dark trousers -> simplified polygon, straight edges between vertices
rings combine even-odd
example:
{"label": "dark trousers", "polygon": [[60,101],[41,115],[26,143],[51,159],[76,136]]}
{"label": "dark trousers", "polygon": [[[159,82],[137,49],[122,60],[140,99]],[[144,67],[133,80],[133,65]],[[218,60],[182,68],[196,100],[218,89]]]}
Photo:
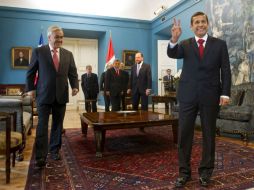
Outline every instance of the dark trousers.
{"label": "dark trousers", "polygon": [[97,104],[96,106],[97,101],[96,100],[88,101],[92,99],[86,99],[85,102],[85,108],[86,112],[92,112],[90,111],[95,112],[97,112]]}
{"label": "dark trousers", "polygon": [[104,95],[105,111],[105,112],[109,112],[110,102],[110,96]]}
{"label": "dark trousers", "polygon": [[121,94],[117,94],[119,95],[111,96],[110,97],[111,104],[112,106],[112,110],[110,111],[120,111],[121,107]]}
{"label": "dark trousers", "polygon": [[124,93],[121,97],[121,108],[122,110],[126,110],[126,104],[125,99],[126,95]]}
{"label": "dark trousers", "polygon": [[215,152],[215,143],[216,121],[217,115],[219,110],[219,106],[207,106],[196,103],[191,104],[179,102],[179,118],[178,141],[178,146],[179,168],[179,175],[182,177],[186,177],[191,176],[191,170],[190,165],[193,137],[194,133],[195,120],[199,110],[200,114],[202,132],[202,159],[200,163],[199,170],[199,176],[211,177],[214,168]]}
{"label": "dark trousers", "polygon": [[[97,102],[97,94],[93,94],[87,93],[85,96],[85,108],[86,112],[92,112],[90,111],[94,112],[97,112],[97,104],[96,106]],[[93,100],[91,101],[88,100]]]}
{"label": "dark trousers", "polygon": [[145,93],[143,94],[142,92],[142,94],[137,91],[136,93],[132,95],[132,105],[134,110],[138,110],[138,108],[140,100],[141,98],[141,109],[145,111],[148,111],[148,97]]}
{"label": "dark trousers", "polygon": [[51,131],[50,136],[49,151],[52,153],[58,153],[61,147],[62,141],[62,136],[63,122],[65,114],[66,108],[66,104],[58,104],[56,100],[53,104],[37,104],[38,114],[38,126],[36,130],[36,137],[35,142],[36,150],[35,152],[36,156],[36,160],[42,159],[46,159],[48,152],[48,127],[49,117],[52,112],[52,116]]}

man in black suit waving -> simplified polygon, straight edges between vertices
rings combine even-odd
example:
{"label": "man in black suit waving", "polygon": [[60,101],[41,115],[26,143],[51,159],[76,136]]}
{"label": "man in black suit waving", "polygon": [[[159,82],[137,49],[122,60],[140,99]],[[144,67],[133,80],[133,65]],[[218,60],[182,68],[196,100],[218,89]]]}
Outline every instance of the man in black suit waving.
{"label": "man in black suit waving", "polygon": [[147,111],[148,109],[148,97],[151,91],[152,87],[152,82],[151,69],[150,65],[143,62],[143,55],[141,52],[137,52],[135,56],[135,62],[136,64],[132,66],[131,70],[130,83],[130,89],[128,89],[128,93],[132,93],[132,105],[134,110],[138,110],[138,106],[141,98],[141,109]]}
{"label": "man in black suit waving", "polygon": [[[48,126],[49,116],[52,112],[52,122],[49,148],[50,154],[52,159],[57,160],[61,159],[59,152],[62,142],[61,138],[63,126],[63,122],[66,108],[66,104],[69,100],[68,85],[68,78],[71,86],[73,96],[78,93],[78,75],[73,56],[71,52],[61,47],[63,42],[63,38],[64,34],[62,29],[57,26],[52,26],[48,28],[48,33],[47,33],[49,44],[34,49],[28,71],[27,70],[26,87],[27,95],[35,96],[35,89],[36,91],[36,98],[38,114],[38,126],[36,131],[35,148],[36,166],[41,167],[45,167],[48,150]],[[34,83],[37,71],[38,73],[38,78],[36,86]]]}
{"label": "man in black suit waving", "polygon": [[183,66],[180,79],[177,98],[179,102],[179,124],[178,145],[179,167],[179,177],[175,182],[176,187],[183,187],[191,178],[191,172],[190,163],[192,144],[194,132],[194,126],[196,117],[199,111],[203,136],[203,142],[202,159],[199,168],[199,181],[202,186],[208,186],[214,168],[215,154],[215,140],[216,120],[220,106],[226,105],[229,101],[231,81],[231,74],[227,46],[225,41],[212,37],[207,34],[209,25],[207,15],[202,12],[197,12],[191,16],[191,28],[195,35],[196,36],[177,43],[181,33],[180,21],[175,20],[171,31],[172,37],[168,46],[167,53],[170,58],[183,59]]}

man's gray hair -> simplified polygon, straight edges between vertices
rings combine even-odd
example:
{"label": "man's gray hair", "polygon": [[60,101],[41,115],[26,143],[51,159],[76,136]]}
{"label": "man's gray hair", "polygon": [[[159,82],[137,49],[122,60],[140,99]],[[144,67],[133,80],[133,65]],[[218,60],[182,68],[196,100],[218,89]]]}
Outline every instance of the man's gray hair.
{"label": "man's gray hair", "polygon": [[53,32],[58,31],[62,31],[63,32],[62,28],[56,25],[52,25],[54,26],[50,26],[47,31],[47,36],[50,37],[48,36],[52,35]]}
{"label": "man's gray hair", "polygon": [[92,65],[86,65],[86,69],[91,68],[92,68]]}

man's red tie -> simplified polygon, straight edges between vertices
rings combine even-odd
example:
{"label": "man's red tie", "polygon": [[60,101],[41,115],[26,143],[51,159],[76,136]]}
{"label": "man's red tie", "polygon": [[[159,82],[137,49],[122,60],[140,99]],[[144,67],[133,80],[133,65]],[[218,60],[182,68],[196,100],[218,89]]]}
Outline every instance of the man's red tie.
{"label": "man's red tie", "polygon": [[59,68],[59,62],[58,58],[57,51],[55,48],[53,51],[53,60],[56,71],[58,72]]}
{"label": "man's red tie", "polygon": [[199,39],[198,41],[199,47],[199,52],[201,60],[203,57],[204,52],[204,48],[203,44],[205,40],[201,39]]}
{"label": "man's red tie", "polygon": [[118,70],[117,68],[116,73],[118,77],[120,73],[119,74],[119,69]]}

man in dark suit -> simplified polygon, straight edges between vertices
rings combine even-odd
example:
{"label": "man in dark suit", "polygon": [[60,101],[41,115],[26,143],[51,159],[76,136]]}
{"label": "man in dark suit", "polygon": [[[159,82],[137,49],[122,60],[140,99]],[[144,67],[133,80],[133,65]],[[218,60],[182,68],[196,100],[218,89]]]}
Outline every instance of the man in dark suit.
{"label": "man in dark suit", "polygon": [[163,77],[163,81],[165,94],[166,95],[170,92],[174,91],[173,81],[174,79],[172,75],[171,74],[171,69],[167,69],[167,74]]}
{"label": "man in dark suit", "polygon": [[143,55],[140,51],[135,54],[135,62],[136,64],[132,66],[131,70],[130,83],[130,88],[127,93],[132,93],[132,105],[134,110],[138,110],[138,106],[141,98],[141,109],[147,111],[148,109],[148,97],[151,91],[152,86],[152,82],[151,69],[150,65],[143,62]]}
{"label": "man in dark suit", "polygon": [[15,66],[27,66],[25,67],[29,66],[29,63],[28,59],[25,58],[23,52],[21,51],[19,52],[19,56],[15,61],[15,63],[14,61]]}
{"label": "man in dark suit", "polygon": [[[91,65],[87,65],[86,68],[86,73],[81,76],[81,85],[85,98],[85,106],[86,112],[91,112],[91,108],[92,108],[92,112],[97,112],[97,98],[99,91],[98,79],[97,74],[93,73],[92,72],[92,67]],[[92,103],[92,107],[91,105]]]}
{"label": "man in dark suit", "polygon": [[113,63],[113,67],[111,68],[106,71],[106,80],[105,84],[106,94],[107,95],[110,97],[110,101],[112,105],[112,111],[119,111],[121,107],[121,98],[123,94],[124,89],[123,80],[123,72],[124,71],[120,70],[120,63],[121,63],[117,58]]}
{"label": "man in dark suit", "polygon": [[[106,96],[105,84],[106,78],[105,80],[106,76],[106,71],[105,71],[101,74],[100,81],[100,91],[101,91],[104,98],[105,108],[105,112],[109,112],[110,108],[110,98],[107,94]],[[107,64],[106,70],[107,68],[107,70],[111,68],[112,66],[112,64]]]}
{"label": "man in dark suit", "polygon": [[191,174],[190,161],[195,122],[198,112],[200,113],[203,140],[202,159],[199,168],[199,181],[202,186],[208,186],[214,168],[215,154],[215,140],[216,120],[220,106],[226,105],[229,101],[231,81],[231,74],[227,46],[225,41],[212,37],[207,34],[209,24],[208,23],[208,17],[202,12],[196,12],[191,18],[191,28],[195,35],[195,37],[177,43],[181,33],[180,21],[175,20],[171,31],[172,37],[168,46],[167,53],[170,58],[183,59],[183,66],[179,84],[179,86],[177,98],[179,102],[179,124],[178,145],[179,167],[179,177],[175,182],[176,187],[183,187],[191,178]]}
{"label": "man in dark suit", "polygon": [[120,66],[120,70],[121,68],[123,75],[122,73],[123,81],[123,85],[122,83],[123,87],[123,93],[121,99],[121,104],[122,110],[126,110],[126,105],[125,96],[126,98],[129,82],[129,73],[126,71],[124,69],[125,66],[124,63],[121,63]]}
{"label": "man in dark suit", "polygon": [[[49,147],[50,155],[52,159],[57,160],[61,159],[59,152],[62,142],[61,137],[63,126],[63,122],[66,108],[66,104],[69,100],[68,85],[68,78],[71,86],[73,96],[78,93],[78,75],[73,56],[71,52],[61,47],[63,42],[63,38],[64,34],[62,29],[57,26],[52,26],[48,28],[48,44],[35,49],[32,54],[31,63],[27,72],[26,83],[26,90],[28,95],[34,97],[36,89],[36,99],[38,114],[38,126],[36,131],[35,148],[36,166],[41,167],[45,167],[48,150],[48,122],[50,113],[52,113],[52,122]],[[38,78],[36,87],[34,83],[37,70],[38,72]]]}

